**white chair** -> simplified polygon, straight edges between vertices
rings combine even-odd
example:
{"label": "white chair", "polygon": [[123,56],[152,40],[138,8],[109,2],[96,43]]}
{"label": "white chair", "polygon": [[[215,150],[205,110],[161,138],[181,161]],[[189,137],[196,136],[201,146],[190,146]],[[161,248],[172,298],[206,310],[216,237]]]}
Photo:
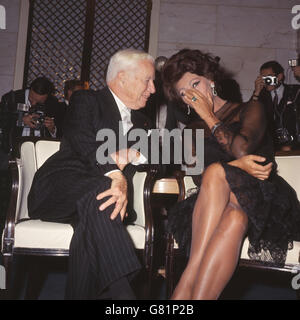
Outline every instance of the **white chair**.
{"label": "white chair", "polygon": [[[73,227],[69,224],[47,222],[29,219],[27,207],[27,198],[32,182],[35,173],[52,154],[59,150],[60,141],[40,140],[38,141],[26,141],[21,144],[19,157],[10,162],[10,166],[12,174],[12,192],[5,226],[2,237],[2,251],[4,259],[4,264],[6,272],[6,289],[9,289],[12,263],[12,259],[14,255],[50,256],[69,256],[69,246],[73,233]],[[136,172],[133,179],[134,193],[133,206],[137,214],[136,220],[131,224],[126,227],[135,247],[142,255],[143,264],[148,274],[147,283],[149,293],[151,280],[154,233],[151,208],[150,203],[150,197],[157,171],[155,168],[149,168],[147,172]]]}
{"label": "white chair", "polygon": [[[243,243],[240,256],[239,266],[255,268],[289,272],[296,275],[300,273],[300,242],[293,241],[293,249],[288,251],[285,265],[279,267],[274,264],[251,259],[248,255],[249,240],[246,238]],[[278,165],[278,174],[286,180],[295,190],[299,200],[300,198],[300,155],[293,155],[289,156],[276,156],[275,159]],[[178,246],[172,235],[169,235],[167,246],[166,259],[166,269],[167,291],[167,296],[169,297],[173,291],[174,287],[174,282],[175,270],[174,261]],[[185,199],[188,195],[196,186],[190,176],[185,176],[180,179],[176,179],[179,181],[181,193],[178,199]],[[300,294],[298,289],[297,294],[300,300]]]}

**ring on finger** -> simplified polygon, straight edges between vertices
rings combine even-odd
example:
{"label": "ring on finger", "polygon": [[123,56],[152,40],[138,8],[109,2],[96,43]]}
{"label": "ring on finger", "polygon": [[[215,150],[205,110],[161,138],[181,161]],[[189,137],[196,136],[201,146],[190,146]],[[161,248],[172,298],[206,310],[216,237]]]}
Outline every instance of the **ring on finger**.
{"label": "ring on finger", "polygon": [[197,101],[197,99],[194,95],[191,99],[193,102]]}

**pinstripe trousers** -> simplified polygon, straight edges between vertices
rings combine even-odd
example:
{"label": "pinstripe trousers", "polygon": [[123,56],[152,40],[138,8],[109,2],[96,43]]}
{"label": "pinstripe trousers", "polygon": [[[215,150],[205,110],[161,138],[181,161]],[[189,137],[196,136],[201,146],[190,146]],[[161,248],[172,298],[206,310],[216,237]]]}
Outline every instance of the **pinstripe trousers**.
{"label": "pinstripe trousers", "polygon": [[100,201],[95,198],[98,194],[110,188],[111,182],[110,178],[106,177],[90,177],[86,179],[72,175],[73,184],[70,180],[71,176],[65,175],[66,179],[62,182],[56,184],[53,176],[46,179],[48,187],[52,179],[52,191],[47,193],[48,196],[44,200],[35,193],[41,194],[39,190],[42,183],[34,183],[29,195],[28,202],[29,211],[32,218],[37,218],[46,221],[52,221],[67,222],[69,218],[74,218],[74,211],[76,211],[76,223],[74,227],[74,234],[72,238],[70,246],[69,267],[66,291],[66,299],[95,299],[106,288],[112,283],[125,276],[130,275],[141,268],[140,263],[137,257],[130,237],[119,215],[114,221],[109,218],[113,210],[113,204],[103,211],[99,211],[99,207],[107,198]]}

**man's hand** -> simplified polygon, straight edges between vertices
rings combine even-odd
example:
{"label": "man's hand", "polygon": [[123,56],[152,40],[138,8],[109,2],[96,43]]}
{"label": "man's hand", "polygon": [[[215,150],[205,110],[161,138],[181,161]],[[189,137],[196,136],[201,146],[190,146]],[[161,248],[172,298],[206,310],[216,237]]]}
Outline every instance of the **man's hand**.
{"label": "man's hand", "polygon": [[29,127],[34,129],[35,127],[36,129],[36,124],[37,126],[35,119],[39,116],[36,114],[26,114],[28,115],[24,115],[22,121],[23,119],[23,123],[27,126],[29,126]]}
{"label": "man's hand", "polygon": [[44,125],[48,130],[49,132],[53,134],[55,131],[55,127],[54,118],[46,117],[45,118]]}
{"label": "man's hand", "polygon": [[121,220],[123,220],[126,214],[126,210],[128,201],[127,196],[127,182],[125,176],[119,171],[115,171],[117,172],[113,172],[108,176],[112,179],[111,188],[97,195],[96,200],[100,200],[106,197],[110,198],[103,203],[102,203],[98,210],[103,211],[109,206],[115,203],[115,207],[110,217],[113,221],[120,213],[121,217]]}
{"label": "man's hand", "polygon": [[262,76],[258,76],[256,80],[255,81],[255,85],[254,94],[255,96],[259,96],[260,93],[263,88],[264,88],[265,84],[263,79]]}
{"label": "man's hand", "polygon": [[246,155],[236,160],[229,162],[230,165],[238,167],[258,179],[263,180],[267,179],[269,176],[272,169],[273,162],[272,164],[272,162],[266,165],[261,165],[255,162],[264,162],[266,159],[263,157],[255,155]]}

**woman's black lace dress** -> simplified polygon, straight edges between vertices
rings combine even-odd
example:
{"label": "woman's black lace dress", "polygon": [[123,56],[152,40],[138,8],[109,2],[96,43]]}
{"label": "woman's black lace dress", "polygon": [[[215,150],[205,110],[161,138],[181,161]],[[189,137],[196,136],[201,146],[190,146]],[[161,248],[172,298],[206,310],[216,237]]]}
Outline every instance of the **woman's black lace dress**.
{"label": "woman's black lace dress", "polygon": [[[192,128],[205,128],[204,161],[205,167],[215,162],[220,162],[225,170],[227,180],[240,205],[248,216],[248,236],[250,244],[248,253],[251,258],[258,260],[273,262],[280,265],[284,263],[287,250],[292,248],[293,240],[300,240],[300,205],[295,192],[284,179],[277,175],[271,138],[269,136],[266,129],[266,120],[262,105],[253,101],[239,105],[227,103],[215,114],[224,124],[212,137],[206,125],[199,123]],[[168,211],[168,228],[173,234],[181,249],[188,255],[190,250],[192,227],[192,213],[198,194],[198,190],[185,200],[178,203]],[[266,163],[273,162],[273,167],[270,177],[263,181],[255,178],[239,168],[230,165],[227,163],[246,154],[254,154],[263,156],[267,159]],[[201,177],[193,176],[194,181],[200,189]]]}

